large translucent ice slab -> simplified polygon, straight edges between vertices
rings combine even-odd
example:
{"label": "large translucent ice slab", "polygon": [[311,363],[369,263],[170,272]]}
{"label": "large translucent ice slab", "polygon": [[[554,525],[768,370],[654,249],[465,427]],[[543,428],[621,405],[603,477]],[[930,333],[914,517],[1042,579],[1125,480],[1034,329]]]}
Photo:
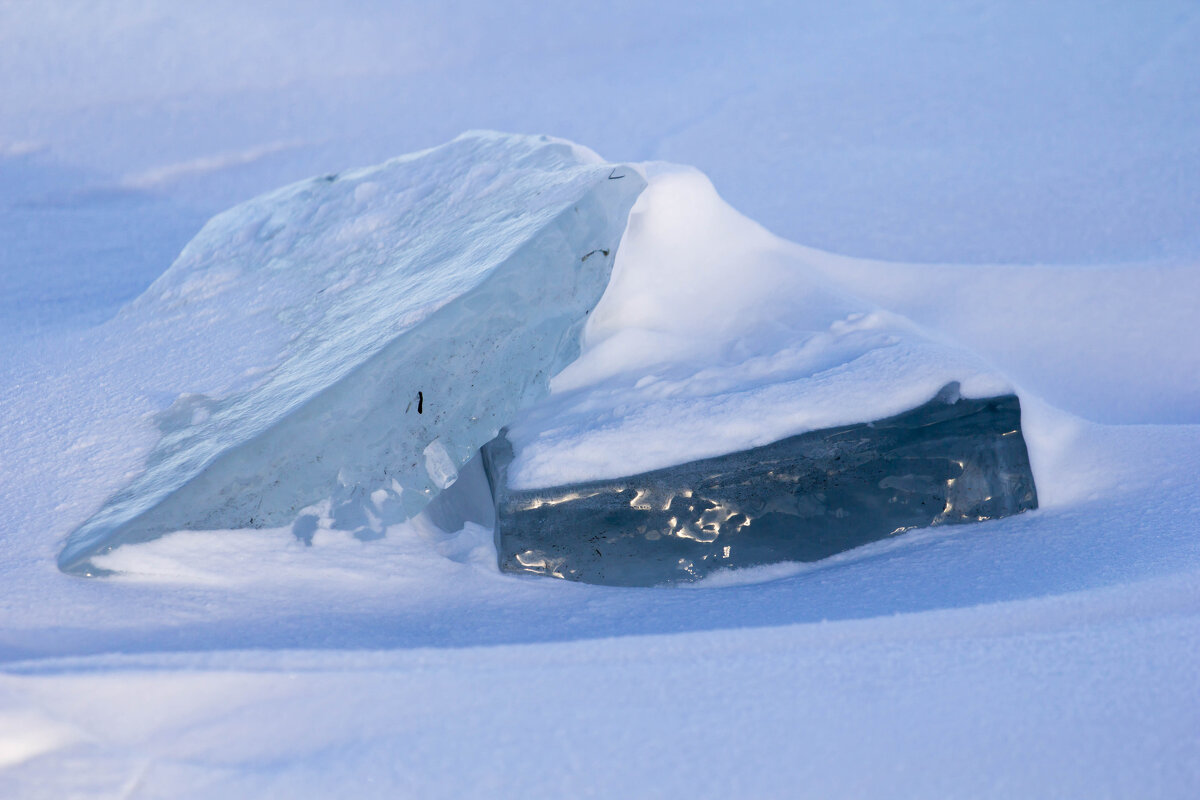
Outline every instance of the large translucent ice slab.
{"label": "large translucent ice slab", "polygon": [[164,275],[114,321],[136,337],[169,342],[183,358],[229,371],[215,392],[176,386],[177,400],[157,420],[162,433],[143,472],[71,535],[58,561],[65,570],[89,571],[88,557],[119,544],[182,529],[223,529],[287,525],[306,507],[328,499],[335,523],[369,535],[387,520],[417,513],[525,402],[544,393],[549,377],[576,356],[578,328],[603,293],[631,205],[645,184],[637,171],[606,163],[584,149],[547,137],[468,134],[446,145],[365,169],[304,181],[250,201],[212,219]]}
{"label": "large translucent ice slab", "polygon": [[507,481],[513,446],[503,435],[482,449],[496,504],[496,539],[501,569],[602,584],[645,586],[699,579],[717,569],[746,567],[783,561],[813,561],[917,527],[968,522],[1005,516],[1037,507],[1036,492],[1020,424],[1020,404],[1014,395],[974,400],[959,398],[957,386],[950,386],[929,402],[908,412],[879,421],[807,432],[768,445],[613,480],[599,480],[533,490],[512,489]]}

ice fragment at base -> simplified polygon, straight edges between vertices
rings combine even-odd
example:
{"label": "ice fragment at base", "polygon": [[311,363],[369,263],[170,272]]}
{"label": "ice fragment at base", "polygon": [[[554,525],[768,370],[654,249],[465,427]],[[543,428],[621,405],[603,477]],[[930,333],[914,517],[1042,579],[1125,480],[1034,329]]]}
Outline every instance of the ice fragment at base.
{"label": "ice fragment at base", "polygon": [[157,281],[113,321],[139,340],[178,352],[178,375],[146,374],[146,390],[179,398],[156,419],[160,436],[142,472],[70,536],[58,560],[64,570],[90,572],[89,558],[122,543],[145,540],[174,530],[283,526],[299,519],[297,535],[311,541],[316,503],[332,521],[371,539],[390,520],[414,515],[528,401],[545,393],[548,379],[578,354],[578,329],[605,289],[631,205],[646,183],[635,170],[603,162],[584,148],[546,138],[478,133],[376,166],[307,180],[251,200],[212,219]]}
{"label": "ice fragment at base", "polygon": [[507,482],[513,446],[503,434],[482,449],[496,505],[496,539],[501,569],[601,584],[644,586],[700,579],[714,570],[789,561],[814,561],[921,526],[963,523],[1006,516],[1037,507],[1037,497],[1020,423],[1020,405],[1015,395],[965,400],[952,385],[927,404],[884,420],[805,432],[768,445],[626,477],[535,489],[511,489]]}

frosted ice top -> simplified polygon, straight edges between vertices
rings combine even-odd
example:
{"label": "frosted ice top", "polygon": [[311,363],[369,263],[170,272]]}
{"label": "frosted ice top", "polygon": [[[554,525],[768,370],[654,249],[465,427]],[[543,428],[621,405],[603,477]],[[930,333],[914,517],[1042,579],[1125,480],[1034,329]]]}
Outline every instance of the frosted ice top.
{"label": "frosted ice top", "polygon": [[507,475],[511,489],[534,489],[631,475],[768,444],[792,435],[835,426],[873,421],[911,410],[931,400],[944,387],[956,381],[965,397],[981,398],[1011,392],[1011,385],[974,354],[932,339],[907,320],[844,292],[808,262],[811,252],[776,237],[723,202],[706,176],[691,168],[651,164],[643,168],[650,183],[633,207],[607,292],[585,326],[582,355],[552,381],[550,397],[523,412],[508,431],[516,455]]}
{"label": "frosted ice top", "polygon": [[369,168],[303,181],[249,201],[213,218],[158,280],[112,322],[135,337],[167,341],[181,359],[196,360],[195,386],[179,387],[178,398],[157,420],[162,434],[143,472],[70,536],[58,562],[65,569],[89,571],[88,557],[123,542],[147,539],[174,530],[258,527],[285,525],[306,507],[329,498],[333,515],[378,532],[386,520],[415,514],[523,404],[545,392],[549,377],[577,356],[579,327],[604,290],[631,205],[645,184],[638,171],[604,162],[585,148],[546,138],[472,132],[445,145]]}

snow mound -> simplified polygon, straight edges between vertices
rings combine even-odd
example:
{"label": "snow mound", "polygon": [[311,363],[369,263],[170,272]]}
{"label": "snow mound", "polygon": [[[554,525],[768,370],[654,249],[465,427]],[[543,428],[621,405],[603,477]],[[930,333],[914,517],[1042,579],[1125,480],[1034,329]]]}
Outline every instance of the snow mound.
{"label": "snow mound", "polygon": [[91,571],[90,557],[125,542],[146,540],[174,530],[274,527],[289,523],[306,508],[323,502],[336,521],[367,536],[381,535],[385,523],[417,513],[523,404],[545,393],[549,378],[577,355],[579,327],[604,291],[631,206],[645,182],[635,170],[603,162],[587,149],[546,138],[472,132],[443,146],[364,169],[304,181],[249,201],[213,218],[155,283],[111,324],[140,339],[170,341],[181,359],[217,365],[194,370],[206,391],[180,384],[174,402],[155,419],[162,434],[143,471],[70,536],[58,562],[64,570]]}
{"label": "snow mound", "polygon": [[982,359],[952,343],[938,341],[906,319],[846,292],[811,261],[811,252],[775,236],[725,203],[706,176],[691,168],[652,163],[643,167],[649,184],[632,209],[608,289],[584,329],[582,354],[551,382],[551,396],[523,412],[507,431],[515,454],[507,475],[510,489],[536,489],[632,475],[764,445],[805,432],[887,418],[921,406],[956,382],[963,397],[983,398],[1012,393],[1012,386]]}

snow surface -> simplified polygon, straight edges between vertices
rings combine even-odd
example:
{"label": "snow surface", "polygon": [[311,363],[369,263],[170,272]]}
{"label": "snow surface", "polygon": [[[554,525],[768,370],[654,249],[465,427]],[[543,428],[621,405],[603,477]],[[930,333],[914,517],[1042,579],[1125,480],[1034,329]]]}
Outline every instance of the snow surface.
{"label": "snow surface", "polygon": [[534,489],[631,475],[768,444],[807,431],[883,419],[921,406],[954,382],[963,396],[979,398],[1011,393],[1012,385],[973,353],[929,338],[907,320],[845,292],[805,259],[806,252],[777,238],[724,203],[703,173],[670,164],[645,165],[649,185],[634,204],[617,256],[612,281],[585,327],[583,353],[552,380],[552,396],[521,411],[507,433],[516,454],[507,474],[512,489]]}
{"label": "snow surface", "polygon": [[[1197,320],[1200,198],[1200,17],[1191,3],[1066,3],[622,4],[266,4],[0,3],[0,536],[0,795],[17,797],[580,796],[758,796],[1191,797],[1200,781],[1200,538],[1200,324]],[[288,530],[181,533],[107,555],[120,577],[90,581],[62,575],[53,563],[63,537],[141,470],[153,430],[119,423],[144,369],[145,343],[117,341],[103,363],[79,363],[99,324],[154,281],[208,217],[251,196],[298,180],[434,145],[474,127],[545,132],[586,143],[611,158],[695,163],[737,210],[810,249],[804,258],[850,292],[982,354],[1020,390],[1043,506],[1032,514],[873,545],[821,564],[732,573],[685,590],[627,590],[503,576],[494,570],[488,530],[472,525],[448,535],[420,518],[374,543],[318,528],[308,548]]]}

